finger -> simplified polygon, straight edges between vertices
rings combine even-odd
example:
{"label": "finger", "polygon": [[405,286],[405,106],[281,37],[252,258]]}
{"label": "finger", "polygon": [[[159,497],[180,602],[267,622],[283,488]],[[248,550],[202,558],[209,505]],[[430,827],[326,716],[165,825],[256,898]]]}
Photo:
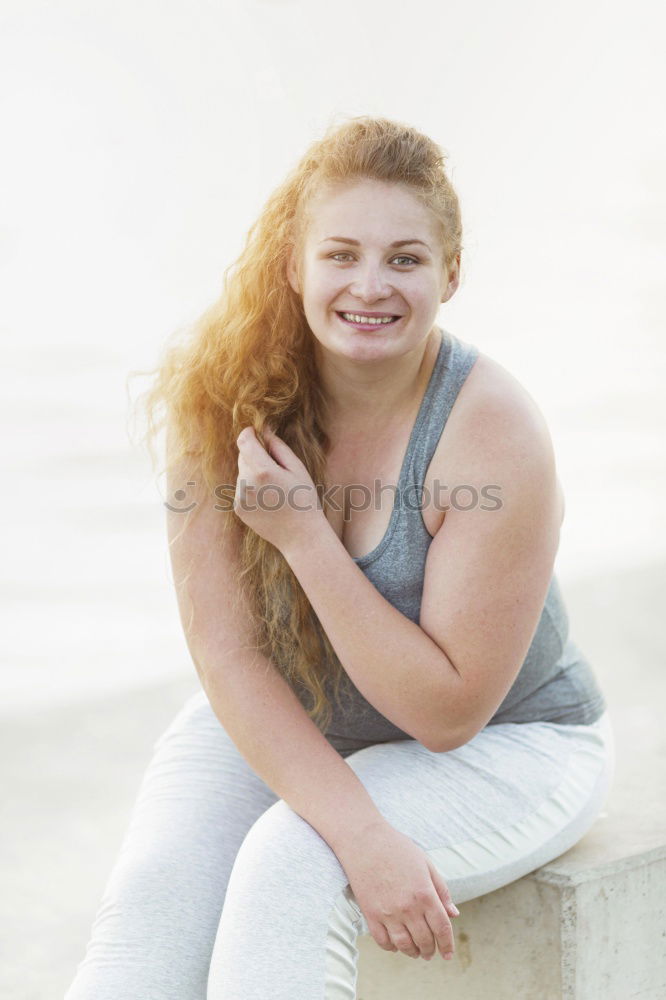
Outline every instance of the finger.
{"label": "finger", "polygon": [[384,950],[395,952],[397,949],[391,940],[387,929],[383,924],[372,921],[368,921],[368,927],[371,935],[380,947]]}
{"label": "finger", "polygon": [[251,425],[242,429],[236,440],[236,443],[240,453],[248,455],[254,459],[258,456],[262,456],[265,462],[269,450]]}
{"label": "finger", "polygon": [[237,439],[237,443],[239,450],[239,458],[244,456],[255,464],[255,478],[263,472],[275,474],[276,466],[281,469],[295,471],[295,463],[298,459],[287,445],[274,435],[270,438],[266,434],[266,446],[261,442],[252,427],[243,428]]}
{"label": "finger", "polygon": [[436,946],[442,957],[448,959],[453,957],[454,949],[454,938],[453,931],[449,917],[443,907],[439,907],[438,909],[427,912],[425,916],[436,942]]}
{"label": "finger", "polygon": [[276,473],[276,466],[258,442],[253,442],[249,439],[245,439],[246,443],[239,443],[239,452],[237,460],[237,466],[240,478],[248,482],[255,483],[260,486],[270,481]]}
{"label": "finger", "polygon": [[285,469],[292,469],[296,471],[296,463],[301,464],[299,459],[288,445],[267,425],[262,432],[266,442],[266,449],[273,459]]}
{"label": "finger", "polygon": [[408,929],[411,937],[419,951],[419,957],[429,960],[431,960],[437,949],[436,941],[431,928],[427,922],[424,915],[408,924]]}
{"label": "finger", "polygon": [[414,958],[418,958],[420,954],[419,949],[413,939],[409,929],[403,924],[399,925],[395,924],[388,928],[391,940],[398,950],[408,956]]}
{"label": "finger", "polygon": [[254,430],[253,426],[248,426],[243,428],[237,437],[236,441],[237,447],[241,448],[244,447],[250,447],[252,443],[259,443]]}
{"label": "finger", "polygon": [[453,902],[449,889],[443,877],[430,859],[428,859],[428,864],[430,871],[433,884],[445,908],[450,915],[458,916],[460,912]]}
{"label": "finger", "polygon": [[237,480],[236,485],[237,493],[244,494],[250,491],[256,490],[257,486],[255,480],[257,477],[256,471],[246,463],[239,463]]}

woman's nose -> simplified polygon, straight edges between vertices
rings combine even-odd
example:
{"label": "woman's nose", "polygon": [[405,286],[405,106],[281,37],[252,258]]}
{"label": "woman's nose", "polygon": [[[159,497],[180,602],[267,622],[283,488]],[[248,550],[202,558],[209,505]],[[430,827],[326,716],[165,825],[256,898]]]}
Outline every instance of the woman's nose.
{"label": "woman's nose", "polygon": [[392,292],[391,286],[381,266],[375,265],[367,265],[362,267],[357,271],[350,290],[354,294],[367,301],[373,301],[379,298],[388,297]]}

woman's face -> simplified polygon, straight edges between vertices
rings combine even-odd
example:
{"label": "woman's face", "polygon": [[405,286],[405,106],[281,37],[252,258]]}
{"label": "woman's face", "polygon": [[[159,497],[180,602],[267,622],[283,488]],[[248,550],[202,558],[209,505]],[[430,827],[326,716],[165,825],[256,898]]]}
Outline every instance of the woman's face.
{"label": "woman's face", "polygon": [[[452,297],[458,283],[459,261],[454,262],[449,275],[443,265],[443,247],[430,212],[404,185],[364,179],[344,186],[328,187],[317,194],[310,203],[308,228],[305,232],[300,281],[294,255],[289,262],[288,277],[291,286],[301,297],[308,325],[323,349],[350,359],[373,360],[403,354],[423,342],[434,326],[440,303]],[[343,317],[341,313],[400,317],[390,323],[360,327]]]}

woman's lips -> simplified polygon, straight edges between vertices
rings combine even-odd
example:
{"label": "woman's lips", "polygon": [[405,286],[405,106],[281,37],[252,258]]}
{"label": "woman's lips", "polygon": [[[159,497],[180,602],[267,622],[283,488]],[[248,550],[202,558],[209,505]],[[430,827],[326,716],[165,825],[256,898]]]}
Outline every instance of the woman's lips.
{"label": "woman's lips", "polygon": [[387,323],[369,323],[363,324],[355,323],[344,318],[340,313],[336,313],[344,324],[358,330],[375,332],[396,325],[403,317],[398,317]]}

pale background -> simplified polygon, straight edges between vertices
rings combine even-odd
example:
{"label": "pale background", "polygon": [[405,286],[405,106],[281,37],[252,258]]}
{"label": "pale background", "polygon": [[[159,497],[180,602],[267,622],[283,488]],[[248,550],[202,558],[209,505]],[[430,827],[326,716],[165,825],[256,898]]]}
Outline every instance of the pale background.
{"label": "pale background", "polygon": [[664,595],[666,410],[663,403],[666,221],[663,24],[655,3],[621,2],[388,3],[384,0],[203,2],[3,1],[0,7],[0,125],[2,129],[0,255],[2,284],[0,378],[4,416],[2,552],[2,708],[6,782],[14,797],[4,829],[7,882],[3,934],[11,956],[3,973],[11,1000],[54,995],[71,980],[152,742],[197,682],[183,637],[170,577],[162,500],[146,455],[130,442],[125,381],[130,370],[152,368],[167,336],[196,317],[213,299],[267,195],[335,115],[377,114],[412,123],[444,146],[466,225],[462,286],[440,313],[441,325],[502,362],[532,394],[549,422],[567,506],[556,570],[569,602],[573,634],[590,658],[612,703],[630,691],[639,729],[654,710],[653,698],[627,686],[664,655],[658,614]]}

